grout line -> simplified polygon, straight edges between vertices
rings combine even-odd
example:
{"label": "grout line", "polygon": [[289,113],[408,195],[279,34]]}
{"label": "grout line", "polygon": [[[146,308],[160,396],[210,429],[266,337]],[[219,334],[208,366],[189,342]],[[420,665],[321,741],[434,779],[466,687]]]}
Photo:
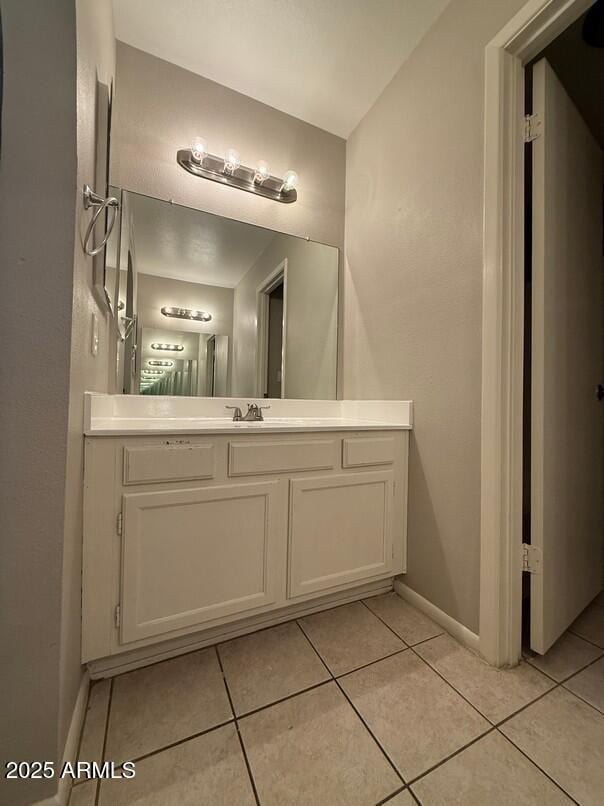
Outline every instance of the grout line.
{"label": "grout line", "polygon": [[456,756],[460,754],[490,734],[496,731],[495,726],[490,726],[486,731],[477,736],[442,759],[409,781],[408,785],[409,787],[414,784],[419,780],[430,774]]}
{"label": "grout line", "polygon": [[401,654],[408,651],[411,647],[405,646],[401,649],[383,656],[376,660],[371,661],[361,666],[350,669],[337,675],[333,675],[333,679],[338,680],[344,677],[365,669],[387,659]]}
{"label": "grout line", "polygon": [[411,787],[408,787],[408,790],[413,799],[418,806],[422,806],[422,804],[419,798],[416,794],[412,789]]}
{"label": "grout line", "polygon": [[587,643],[604,652],[604,648],[598,644],[583,635],[573,631],[572,626],[566,631],[577,637],[581,639]]}
{"label": "grout line", "polygon": [[307,687],[293,692],[285,696],[266,704],[240,714],[235,717],[236,720],[243,720],[250,716],[254,715],[267,709],[282,703],[297,696],[316,689],[330,682],[334,679],[330,677]]}
{"label": "grout line", "polygon": [[569,793],[532,758],[509,737],[498,728],[496,728],[497,733],[502,736],[535,767],[546,777],[564,794],[576,805],[580,806],[579,802],[572,797]]}
{"label": "grout line", "polygon": [[137,764],[142,761],[166,751],[174,748],[231,724],[235,722],[234,717],[230,719],[210,727],[187,736],[143,754],[143,755],[132,758],[125,759],[124,761],[128,761]]}
{"label": "grout line", "polygon": [[[101,757],[101,764],[105,761],[106,750],[109,726],[109,720],[110,722],[114,688],[114,682],[115,678],[111,678],[107,709],[105,721],[105,725]],[[101,781],[97,781],[96,793],[94,802],[94,806],[98,806],[101,788]]]}
{"label": "grout line", "polygon": [[327,670],[332,680],[336,680],[333,674],[326,661],[315,646],[309,636],[306,632],[302,624],[297,620],[298,626],[308,642],[310,646]]}
{"label": "grout line", "polygon": [[565,689],[564,690],[578,699],[585,704],[589,706],[596,711],[599,715],[604,715],[604,711],[601,710],[583,697],[570,689],[568,689],[564,686],[560,686]]}
{"label": "grout line", "polygon": [[[253,775],[251,767],[240,730],[237,718],[235,716],[234,724],[247,771],[255,800],[256,806],[260,806],[260,801],[255,781]],[[216,647],[214,647],[216,656],[222,676],[232,713],[235,715],[235,712],[230,691],[220,656]]]}
{"label": "grout line", "polygon": [[498,729],[513,718],[517,716],[528,708],[542,699],[547,695],[559,688],[561,684],[557,683],[555,685],[535,698],[504,718],[498,721],[494,726]]}
{"label": "grout line", "polygon": [[530,659],[525,659],[525,662],[530,664],[534,668],[541,672],[550,679],[557,683],[559,685],[563,685],[570,680],[594,664],[601,660],[604,656],[604,650],[600,650],[601,654],[584,665],[561,680],[557,680],[549,674],[533,664]]}
{"label": "grout line", "polygon": [[384,798],[379,801],[375,806],[385,806],[395,797],[405,791],[406,787],[407,786],[403,786],[398,789]]}
{"label": "grout line", "polygon": [[378,739],[367,723],[362,715],[345,691],[338,680],[334,678],[334,682],[367,731],[372,738],[395,773],[405,785],[406,782],[403,776]]}
{"label": "grout line", "polygon": [[[395,765],[362,716],[341,686],[337,678],[332,676],[332,679],[361,722],[364,726],[369,734],[373,739],[380,750],[396,774],[405,785],[405,780]],[[312,642],[309,636],[305,632],[303,626],[299,625],[301,630],[303,631],[312,647],[319,657],[321,657],[318,651]]]}

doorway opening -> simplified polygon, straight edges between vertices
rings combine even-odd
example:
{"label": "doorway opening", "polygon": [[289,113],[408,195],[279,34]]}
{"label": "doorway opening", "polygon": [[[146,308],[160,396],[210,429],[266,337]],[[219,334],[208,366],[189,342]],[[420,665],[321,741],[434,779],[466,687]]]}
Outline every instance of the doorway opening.
{"label": "doorway opening", "polygon": [[284,259],[265,279],[257,289],[257,312],[258,332],[257,359],[257,396],[265,398],[285,398],[286,319],[287,309],[287,259]]}

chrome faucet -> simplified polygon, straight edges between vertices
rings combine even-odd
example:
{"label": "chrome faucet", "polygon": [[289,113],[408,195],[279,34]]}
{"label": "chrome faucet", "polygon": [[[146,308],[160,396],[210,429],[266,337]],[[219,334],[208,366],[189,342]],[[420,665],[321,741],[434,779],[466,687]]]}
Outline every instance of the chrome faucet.
{"label": "chrome faucet", "polygon": [[233,410],[233,416],[232,420],[235,422],[243,421],[250,422],[257,422],[264,421],[263,410],[271,407],[269,406],[261,407],[254,403],[248,403],[248,408],[245,415],[242,414],[242,409],[238,406],[225,406],[226,409]]}
{"label": "chrome faucet", "polygon": [[264,421],[263,410],[271,407],[269,406],[261,407],[254,403],[248,403],[248,408],[247,412],[243,417],[243,421]]}
{"label": "chrome faucet", "polygon": [[231,406],[225,405],[225,409],[233,410],[233,414],[232,421],[236,422],[238,421],[242,421],[243,417],[241,408],[237,406]]}

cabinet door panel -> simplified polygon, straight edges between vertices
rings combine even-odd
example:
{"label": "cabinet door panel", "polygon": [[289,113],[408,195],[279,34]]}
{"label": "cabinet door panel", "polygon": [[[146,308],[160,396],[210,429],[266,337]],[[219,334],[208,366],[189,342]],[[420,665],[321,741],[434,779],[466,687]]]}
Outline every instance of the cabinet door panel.
{"label": "cabinet door panel", "polygon": [[393,567],[393,489],[394,477],[392,471],[377,471],[291,480],[289,539],[290,559],[288,596],[293,598],[388,573]]}
{"label": "cabinet door panel", "polygon": [[124,510],[122,574],[122,614],[121,641],[127,642],[197,625],[271,604],[284,597],[283,582],[282,539],[286,493],[282,482],[269,482],[123,495]]}

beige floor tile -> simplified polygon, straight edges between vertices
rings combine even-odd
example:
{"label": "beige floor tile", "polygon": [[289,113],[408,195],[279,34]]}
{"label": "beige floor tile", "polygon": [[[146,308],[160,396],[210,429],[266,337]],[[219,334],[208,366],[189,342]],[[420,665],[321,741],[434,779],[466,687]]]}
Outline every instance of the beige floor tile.
{"label": "beige floor tile", "polygon": [[83,727],[78,760],[102,762],[103,749],[111,685],[111,680],[102,680],[91,683],[87,708]]}
{"label": "beige floor tile", "polygon": [[489,729],[490,724],[425,663],[409,650],[345,676],[339,682],[368,726],[406,781],[412,780]]}
{"label": "beige floor tile", "polygon": [[570,628],[572,632],[588,640],[604,649],[604,608],[597,604],[592,603],[575,621]]}
{"label": "beige floor tile", "polygon": [[579,696],[604,713],[604,657],[566,682],[564,686]]}
{"label": "beige floor tile", "polygon": [[526,658],[527,662],[534,666],[559,682],[563,681],[586,666],[602,654],[602,651],[577,636],[567,632],[562,635],[543,657],[538,655]]}
{"label": "beige floor tile", "polygon": [[229,724],[142,760],[136,764],[136,777],[129,780],[114,780],[101,783],[99,806],[223,806],[254,806],[255,801],[240,744],[234,724]]}
{"label": "beige floor tile", "polygon": [[501,730],[543,770],[563,788],[568,794],[584,806],[602,806],[604,787],[604,716],[563,688],[557,688],[502,725]]}
{"label": "beige floor tile", "polygon": [[385,803],[384,806],[416,806],[416,802],[408,790],[404,790],[396,795]]}
{"label": "beige floor tile", "polygon": [[498,669],[491,666],[468,650],[461,646],[448,635],[443,635],[415,647],[417,652],[441,674],[486,717],[494,723],[499,722],[552,688],[555,684],[537,670],[524,662],[512,669]]}
{"label": "beige floor tile", "polygon": [[137,670],[115,678],[109,720],[105,759],[118,762],[139,757],[227,721],[232,715],[215,649],[209,648]]}
{"label": "beige floor tile", "polygon": [[407,644],[412,645],[441,634],[445,631],[438,625],[422,613],[393,592],[364,600],[367,606],[396,632]]}
{"label": "beige floor tile", "polygon": [[331,678],[330,674],[297,624],[292,622],[238,638],[218,647],[219,652],[235,711],[239,715],[283,698]]}
{"label": "beige floor tile", "polygon": [[405,648],[405,644],[359,601],[330,610],[321,612],[301,619],[300,624],[333,674],[337,676],[374,661]]}
{"label": "beige floor tile", "polygon": [[336,684],[331,682],[243,718],[239,725],[261,803],[265,806],[371,806],[395,791],[402,785],[400,780]]}
{"label": "beige floor tile", "polygon": [[425,806],[562,806],[573,802],[501,735],[493,731],[412,785],[413,791]]}
{"label": "beige floor tile", "polygon": [[69,801],[69,806],[95,806],[96,793],[98,781],[89,780],[78,784],[77,784],[72,788]]}

